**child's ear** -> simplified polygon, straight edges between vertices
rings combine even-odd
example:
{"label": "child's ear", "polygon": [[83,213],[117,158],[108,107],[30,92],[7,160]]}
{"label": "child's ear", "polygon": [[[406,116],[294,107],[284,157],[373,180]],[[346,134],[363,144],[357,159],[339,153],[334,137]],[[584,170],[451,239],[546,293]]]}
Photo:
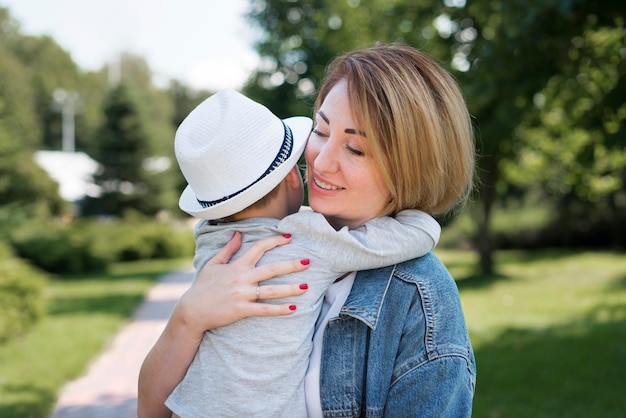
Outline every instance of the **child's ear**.
{"label": "child's ear", "polygon": [[285,178],[285,180],[290,187],[300,187],[301,179],[297,166],[294,166],[289,172]]}

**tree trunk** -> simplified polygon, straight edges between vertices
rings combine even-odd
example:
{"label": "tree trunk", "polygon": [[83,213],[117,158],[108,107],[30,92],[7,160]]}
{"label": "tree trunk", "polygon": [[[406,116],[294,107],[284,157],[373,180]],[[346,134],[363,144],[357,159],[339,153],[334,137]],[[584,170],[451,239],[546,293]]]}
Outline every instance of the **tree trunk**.
{"label": "tree trunk", "polygon": [[492,208],[496,197],[495,185],[498,178],[497,157],[493,156],[485,156],[481,168],[483,172],[480,196],[482,215],[478,217],[477,248],[479,255],[479,262],[480,272],[482,276],[488,276],[493,275],[495,271],[493,257],[493,247],[490,226]]}

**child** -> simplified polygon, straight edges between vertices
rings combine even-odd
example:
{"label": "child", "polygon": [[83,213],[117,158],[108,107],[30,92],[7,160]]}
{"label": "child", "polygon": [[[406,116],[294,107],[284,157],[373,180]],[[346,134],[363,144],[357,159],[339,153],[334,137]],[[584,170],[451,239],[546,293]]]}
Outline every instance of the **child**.
{"label": "child", "polygon": [[175,142],[176,157],[188,184],[178,203],[183,211],[202,219],[195,228],[196,252],[193,263],[197,272],[231,239],[234,231],[242,232],[241,254],[258,239],[277,234],[292,234],[292,241],[287,245],[274,248],[262,257],[259,264],[307,257],[312,261],[308,270],[268,280],[273,284],[308,282],[309,290],[298,298],[298,309],[290,316],[250,317],[227,326],[207,331],[196,355],[185,376],[166,401],[167,407],[182,418],[211,417],[306,417],[304,382],[315,324],[328,286],[345,273],[391,265],[423,255],[433,249],[439,239],[440,227],[431,216],[416,210],[402,211],[394,217],[378,217],[353,230],[332,228],[321,214],[310,211],[299,211],[303,197],[303,182],[296,164],[304,149],[312,123],[308,117],[294,117],[282,121],[263,106],[232,90],[223,90],[207,99],[191,112],[177,130]]}

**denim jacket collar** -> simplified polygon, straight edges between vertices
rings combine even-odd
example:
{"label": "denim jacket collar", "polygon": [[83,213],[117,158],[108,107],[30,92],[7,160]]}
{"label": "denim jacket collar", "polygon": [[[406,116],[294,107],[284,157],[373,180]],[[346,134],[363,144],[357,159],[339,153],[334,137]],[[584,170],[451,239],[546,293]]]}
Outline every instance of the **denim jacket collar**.
{"label": "denim jacket collar", "polygon": [[[354,282],[353,287],[344,305],[341,310],[341,315],[350,316],[362,322],[370,328],[375,329],[378,321],[384,299],[390,284],[396,266],[391,266],[380,269],[365,271],[361,271],[357,273],[357,278]],[[387,277],[387,280],[381,280],[381,277]]]}

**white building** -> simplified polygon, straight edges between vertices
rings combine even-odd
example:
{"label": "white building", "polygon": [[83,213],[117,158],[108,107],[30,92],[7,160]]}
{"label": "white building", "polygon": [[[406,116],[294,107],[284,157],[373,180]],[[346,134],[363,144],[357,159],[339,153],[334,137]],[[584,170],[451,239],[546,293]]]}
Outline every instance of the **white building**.
{"label": "white building", "polygon": [[35,154],[35,160],[49,175],[53,179],[58,182],[60,187],[59,191],[62,198],[68,201],[74,202],[82,199],[86,196],[97,197],[100,193],[100,188],[93,181],[92,177],[98,169],[98,163],[86,154],[82,152],[48,151],[37,151]]}

